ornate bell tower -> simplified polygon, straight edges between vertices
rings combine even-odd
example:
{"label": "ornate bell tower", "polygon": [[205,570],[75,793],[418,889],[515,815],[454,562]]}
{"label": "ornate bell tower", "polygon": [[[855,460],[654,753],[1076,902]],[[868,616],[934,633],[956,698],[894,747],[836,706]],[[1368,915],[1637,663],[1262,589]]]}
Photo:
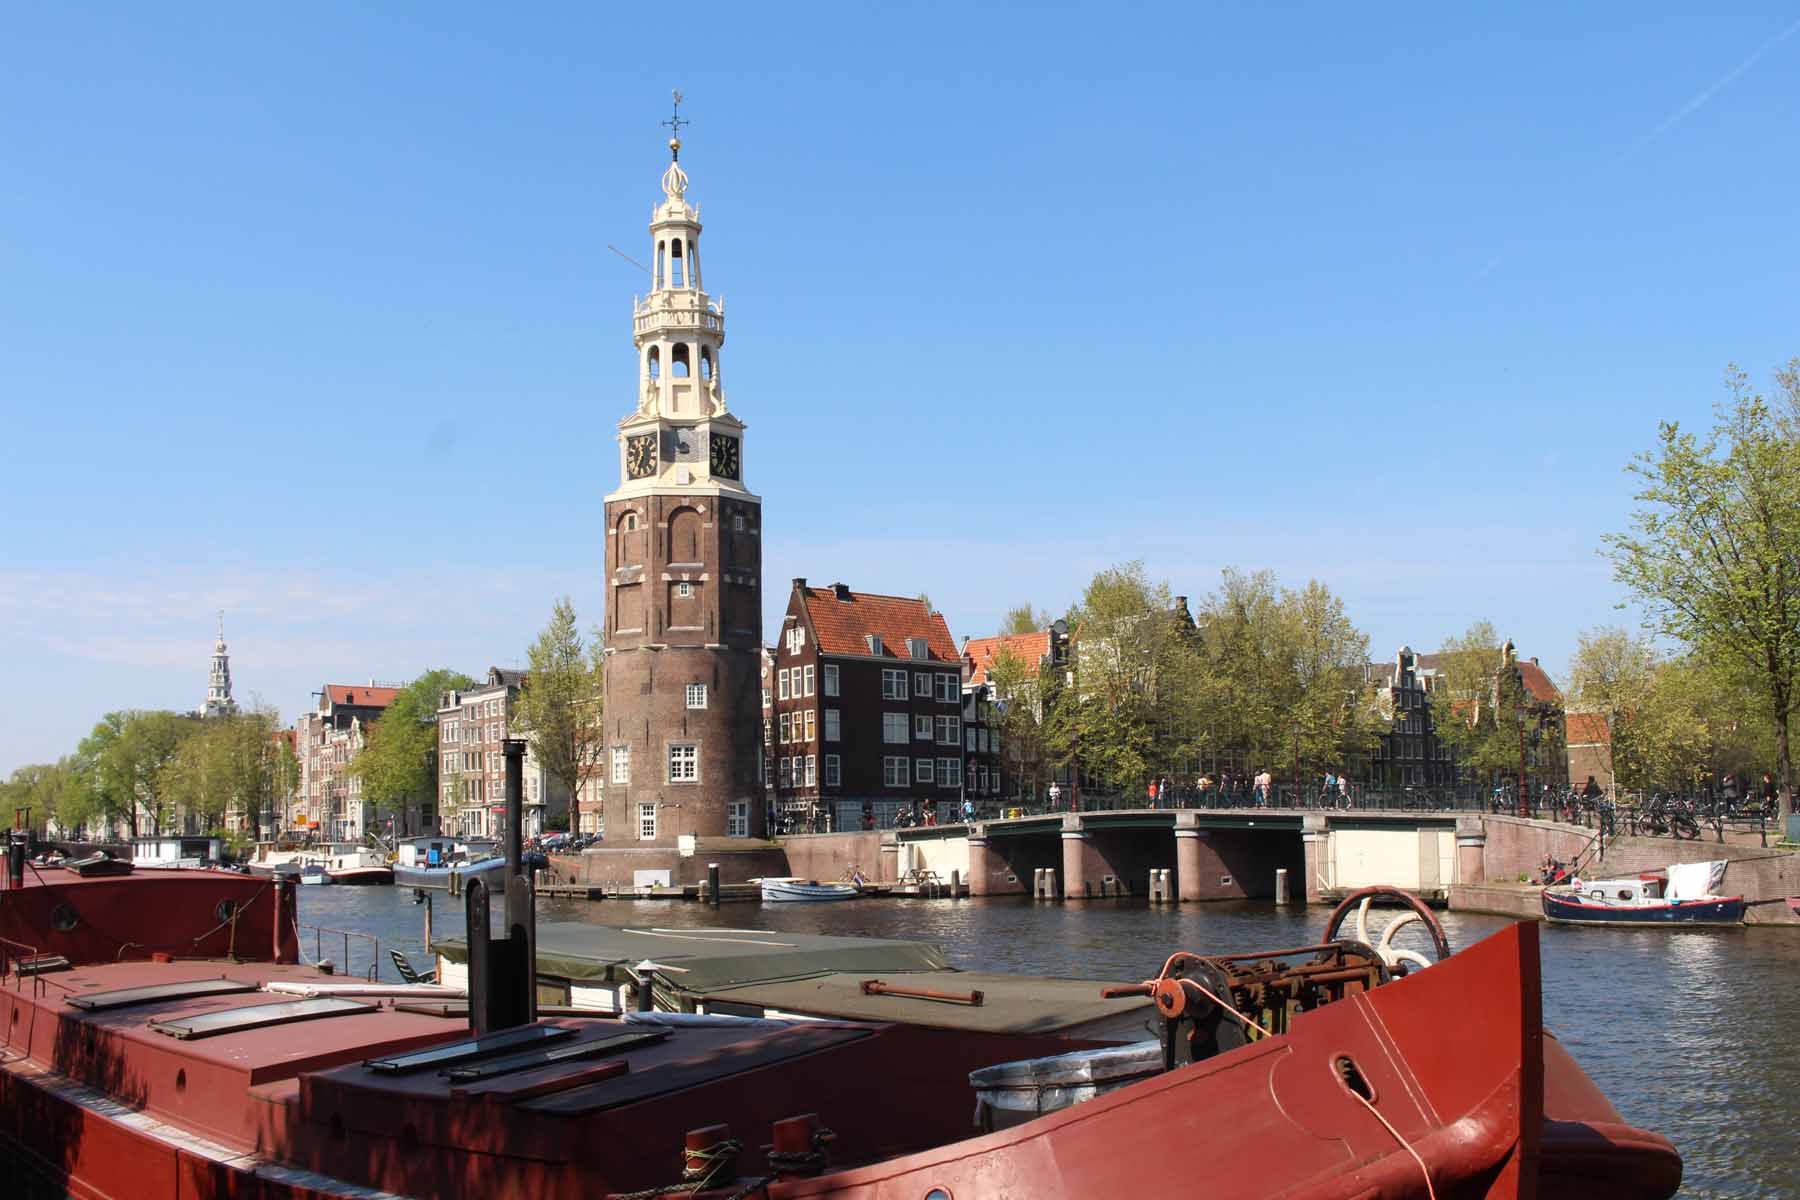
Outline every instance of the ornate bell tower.
{"label": "ornate bell tower", "polygon": [[745,487],[744,425],[727,407],[722,377],[723,303],[702,289],[699,210],[686,199],[689,181],[679,162],[678,94],[671,155],[650,227],[654,267],[650,295],[633,303],[633,336],[638,362],[634,411],[618,424],[620,486],[605,498],[605,724],[604,811],[607,848],[674,844],[680,836],[759,836],[762,832],[760,653],[761,643],[760,555],[761,501]]}

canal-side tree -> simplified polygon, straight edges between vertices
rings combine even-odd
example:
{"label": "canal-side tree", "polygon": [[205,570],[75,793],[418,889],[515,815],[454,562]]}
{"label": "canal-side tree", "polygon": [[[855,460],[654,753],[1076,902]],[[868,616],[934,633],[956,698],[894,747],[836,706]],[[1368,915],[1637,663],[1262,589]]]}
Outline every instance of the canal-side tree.
{"label": "canal-side tree", "polygon": [[22,810],[27,814],[28,827],[36,831],[45,831],[54,823],[56,828],[66,833],[70,829],[69,818],[75,815],[71,801],[80,793],[70,761],[66,758],[55,763],[26,765],[15,769],[7,780],[0,784],[0,812],[9,819]]}
{"label": "canal-side tree", "polygon": [[1272,572],[1242,573],[1227,568],[1220,589],[1202,601],[1197,617],[1202,645],[1199,696],[1203,772],[1235,771],[1244,778],[1264,768],[1279,776],[1308,776],[1355,769],[1373,746],[1381,724],[1366,670],[1368,639],[1348,618],[1341,599],[1316,580],[1296,590],[1281,587]]}
{"label": "canal-side tree", "polygon": [[1472,782],[1484,783],[1499,775],[1517,772],[1520,760],[1519,725],[1524,715],[1524,688],[1516,673],[1502,670],[1502,641],[1491,622],[1477,619],[1462,635],[1447,639],[1436,654],[1436,672],[1430,692],[1433,725],[1440,741],[1450,748]]}
{"label": "canal-side tree", "polygon": [[185,740],[198,729],[199,720],[167,711],[123,711],[106,714],[77,749],[77,771],[88,808],[108,824],[124,823],[132,837],[160,834],[172,811],[165,789],[169,777],[165,771]]}
{"label": "canal-side tree", "polygon": [[291,781],[283,792],[283,754],[291,762],[293,753],[276,736],[280,718],[274,709],[259,705],[230,715],[207,718],[181,745],[165,770],[164,791],[173,807],[211,832],[223,828],[228,814],[238,814],[247,832],[254,837],[279,799],[292,790]]}
{"label": "canal-side tree", "polygon": [[1040,796],[1050,777],[1050,759],[1046,739],[1046,707],[1058,692],[1058,668],[1046,663],[1028,661],[1004,643],[987,666],[986,676],[994,698],[991,733],[999,742],[999,753],[1005,777],[1018,786],[1020,795]]}
{"label": "canal-side tree", "polygon": [[1052,619],[1046,611],[1035,608],[1029,601],[1008,609],[997,634],[1003,637],[1044,631],[1052,623]]}
{"label": "canal-side tree", "polygon": [[1046,742],[1056,764],[1071,764],[1105,791],[1135,793],[1158,775],[1180,773],[1196,742],[1200,666],[1198,638],[1184,611],[1176,609],[1167,583],[1148,581],[1141,561],[1099,571],[1069,615],[1073,680],[1057,694],[1046,723]]}
{"label": "canal-side tree", "polygon": [[399,829],[399,816],[409,808],[435,803],[437,792],[437,712],[444,693],[471,687],[475,681],[465,673],[441,667],[421,674],[400,690],[378,719],[365,730],[364,743],[348,769],[362,780],[362,799],[375,808],[375,830]]}
{"label": "canal-side tree", "polygon": [[605,744],[602,717],[603,689],[603,645],[599,629],[593,630],[591,642],[584,640],[570,597],[556,601],[549,621],[528,650],[528,675],[519,700],[520,727],[541,767],[570,798],[572,815],[603,767]]}
{"label": "canal-side tree", "polygon": [[1800,703],[1800,358],[1777,373],[1777,397],[1772,401],[1755,392],[1741,369],[1727,368],[1727,399],[1718,406],[1712,428],[1700,436],[1671,421],[1659,424],[1657,445],[1627,465],[1640,485],[1629,531],[1604,538],[1615,576],[1643,607],[1651,629],[1680,641],[1706,659],[1726,663],[1756,683],[1773,742],[1782,818],[1793,810],[1793,764],[1788,728]]}

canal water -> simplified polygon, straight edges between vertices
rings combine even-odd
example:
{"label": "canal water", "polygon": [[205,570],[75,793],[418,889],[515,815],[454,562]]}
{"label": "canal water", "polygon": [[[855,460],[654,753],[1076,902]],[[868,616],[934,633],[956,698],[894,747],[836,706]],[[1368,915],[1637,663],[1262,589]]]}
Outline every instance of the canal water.
{"label": "canal water", "polygon": [[[1674,1139],[1686,1161],[1683,1197],[1800,1197],[1800,935],[1778,928],[1696,931],[1586,929],[1546,926],[1542,933],[1546,1021],[1629,1121]],[[1128,903],[1036,905],[1026,900],[992,898],[955,901],[875,901],[817,905],[727,904],[716,910],[689,901],[544,904],[539,919],[669,928],[709,926],[861,935],[933,941],[960,967],[1070,977],[1137,979],[1152,975],[1174,948],[1223,953],[1304,944],[1322,933],[1325,910],[1255,903],[1157,907]],[[396,947],[425,967],[422,910],[406,887],[300,888],[302,925],[355,930],[380,938],[383,975],[393,977],[386,951]],[[1504,918],[1447,912],[1440,915],[1453,947],[1466,945],[1504,926]],[[342,935],[304,930],[303,953],[344,962]],[[461,935],[461,904],[435,892],[434,921],[439,935]],[[368,970],[373,945],[352,938],[349,963],[358,975]]]}

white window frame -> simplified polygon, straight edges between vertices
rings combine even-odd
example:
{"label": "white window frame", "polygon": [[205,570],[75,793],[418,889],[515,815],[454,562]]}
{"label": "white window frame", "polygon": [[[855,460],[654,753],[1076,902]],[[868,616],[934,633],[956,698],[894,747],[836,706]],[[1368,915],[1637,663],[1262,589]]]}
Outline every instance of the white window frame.
{"label": "white window frame", "polygon": [[785,756],[778,758],[777,775],[777,786],[784,789],[791,786],[791,758]]}
{"label": "white window frame", "polygon": [[643,802],[638,805],[638,840],[654,840],[658,834],[658,819],[657,804],[653,802]]}
{"label": "white window frame", "polygon": [[822,669],[822,685],[823,695],[830,697],[838,697],[840,692],[839,668],[837,664],[825,664]]}
{"label": "white window frame", "polygon": [[816,740],[816,709],[807,709],[804,714],[805,718],[805,732],[804,741],[810,743]]}
{"label": "white window frame", "polygon": [[841,715],[839,709],[824,709],[824,740],[834,742],[841,741]]}
{"label": "white window frame", "polygon": [[921,784],[930,784],[935,782],[935,760],[931,758],[919,758],[914,760],[913,773],[914,781]]}
{"label": "white window frame", "polygon": [[815,667],[809,664],[802,667],[804,688],[802,693],[803,697],[812,697],[815,693]]}
{"label": "white window frame", "polygon": [[698,784],[700,777],[699,773],[698,742],[673,742],[668,745],[667,758],[667,782],[671,784]]}
{"label": "white window frame", "polygon": [[937,741],[939,745],[960,746],[962,740],[961,735],[961,724],[960,717],[952,716],[938,716],[936,720],[937,726]]}
{"label": "white window frame", "polygon": [[933,734],[932,717],[927,714],[915,714],[913,719],[914,733],[914,740],[932,741]]}
{"label": "white window frame", "polygon": [[941,758],[938,765],[939,785],[943,787],[960,790],[962,781],[961,763],[955,758]]}
{"label": "white window frame", "polygon": [[959,677],[953,674],[945,673],[938,673],[937,678],[937,699],[942,702],[956,702],[959,698],[958,694],[960,681]]}
{"label": "white window frame", "polygon": [[706,683],[692,682],[686,685],[685,696],[687,710],[703,710],[707,708],[707,687]]}
{"label": "white window frame", "polygon": [[908,685],[908,672],[903,669],[882,668],[882,699],[887,700],[909,700]]}
{"label": "white window frame", "polygon": [[616,784],[628,784],[630,780],[630,746],[614,746],[611,752],[611,781]]}
{"label": "white window frame", "polygon": [[727,835],[733,837],[749,837],[749,802],[744,800],[733,800],[728,803],[727,824]]}
{"label": "white window frame", "polygon": [[965,727],[965,748],[968,752],[972,753],[977,750],[977,733],[975,727]]}
{"label": "white window frame", "polygon": [[883,786],[890,788],[910,786],[910,759],[905,756],[883,756]]}
{"label": "white window frame", "polygon": [[911,741],[906,713],[884,712],[882,716],[883,720],[883,743],[891,745],[906,745]]}
{"label": "white window frame", "polygon": [[817,760],[815,755],[809,754],[805,757],[805,786],[814,788],[817,784],[817,777],[816,772]]}
{"label": "white window frame", "polygon": [[826,754],[824,760],[823,785],[827,787],[836,787],[841,786],[841,760],[839,755],[833,754]]}
{"label": "white window frame", "polygon": [[784,744],[790,743],[791,723],[791,713],[783,712],[778,715],[779,733],[779,743]]}
{"label": "white window frame", "polygon": [[914,694],[923,700],[931,697],[932,693],[931,674],[924,672],[918,672],[914,674],[913,685]]}
{"label": "white window frame", "polygon": [[785,700],[790,698],[788,669],[783,668],[778,671],[778,688],[777,699]]}

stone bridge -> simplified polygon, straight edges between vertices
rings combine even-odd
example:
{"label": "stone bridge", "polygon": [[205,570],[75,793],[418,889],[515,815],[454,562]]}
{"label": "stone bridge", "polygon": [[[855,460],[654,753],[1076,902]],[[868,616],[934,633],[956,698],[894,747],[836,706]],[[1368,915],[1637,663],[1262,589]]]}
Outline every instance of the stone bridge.
{"label": "stone bridge", "polygon": [[1234,808],[1230,809],[1140,809],[1023,817],[968,824],[899,830],[882,838],[883,876],[893,878],[918,868],[966,880],[970,895],[1034,894],[1034,887],[1048,882],[1054,894],[1066,899],[1148,894],[1152,871],[1171,870],[1174,898],[1184,902],[1250,898],[1319,902],[1370,883],[1399,886],[1433,899],[1446,899],[1451,886],[1484,879],[1485,824],[1482,814],[1445,812],[1368,812]]}

